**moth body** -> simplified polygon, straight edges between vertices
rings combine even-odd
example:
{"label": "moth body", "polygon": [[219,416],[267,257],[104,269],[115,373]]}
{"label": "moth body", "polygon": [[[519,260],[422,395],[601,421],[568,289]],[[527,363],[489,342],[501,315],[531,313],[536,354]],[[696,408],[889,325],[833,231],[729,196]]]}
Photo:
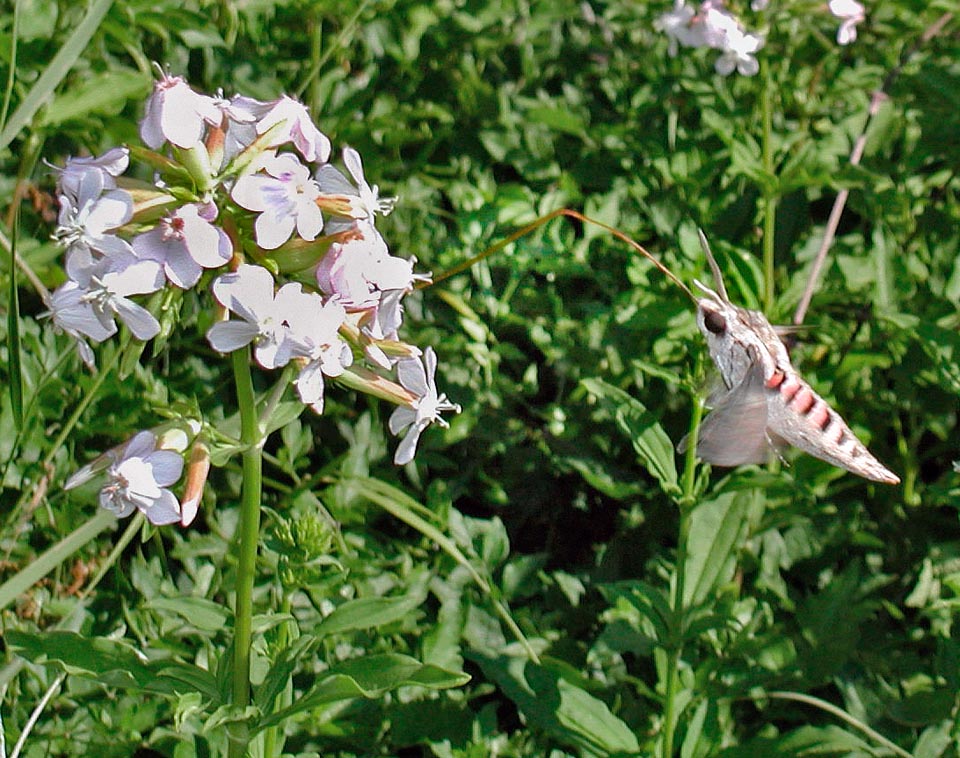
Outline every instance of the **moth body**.
{"label": "moth body", "polygon": [[873,481],[897,485],[900,479],[876,459],[853,433],[839,414],[802,379],[792,365],[785,346],[763,313],[735,306],[728,301],[722,283],[718,283],[719,294],[697,281],[704,294],[697,302],[697,323],[707,342],[710,354],[722,377],[725,388],[701,426],[697,451],[702,460],[724,466],[766,462],[771,450],[789,443],[816,457]]}

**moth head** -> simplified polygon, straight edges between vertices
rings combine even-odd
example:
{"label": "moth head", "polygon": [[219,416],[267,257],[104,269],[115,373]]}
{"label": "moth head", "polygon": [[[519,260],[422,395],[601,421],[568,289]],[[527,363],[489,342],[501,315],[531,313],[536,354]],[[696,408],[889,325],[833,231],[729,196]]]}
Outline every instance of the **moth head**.
{"label": "moth head", "polygon": [[738,308],[730,303],[720,294],[698,281],[694,281],[695,286],[703,292],[704,296],[697,299],[697,324],[706,339],[712,355],[731,349],[730,330],[736,329],[741,320]]}

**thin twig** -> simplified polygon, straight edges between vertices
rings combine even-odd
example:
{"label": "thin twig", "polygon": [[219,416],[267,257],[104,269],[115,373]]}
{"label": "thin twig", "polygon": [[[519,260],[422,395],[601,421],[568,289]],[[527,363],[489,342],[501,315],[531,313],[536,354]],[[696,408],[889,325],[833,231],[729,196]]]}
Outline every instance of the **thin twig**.
{"label": "thin twig", "polygon": [[[858,166],[864,152],[868,128],[879,111],[881,103],[888,98],[887,92],[910,58],[927,42],[942,31],[955,14],[948,12],[928,27],[916,42],[902,54],[899,62],[888,74],[881,85],[872,95],[867,117],[862,130],[854,145],[849,161],[850,165]],[[849,193],[849,189],[843,189],[837,195],[829,216],[821,245],[818,251],[805,289],[794,315],[793,322],[796,326],[802,324],[830,247],[834,239]]]}

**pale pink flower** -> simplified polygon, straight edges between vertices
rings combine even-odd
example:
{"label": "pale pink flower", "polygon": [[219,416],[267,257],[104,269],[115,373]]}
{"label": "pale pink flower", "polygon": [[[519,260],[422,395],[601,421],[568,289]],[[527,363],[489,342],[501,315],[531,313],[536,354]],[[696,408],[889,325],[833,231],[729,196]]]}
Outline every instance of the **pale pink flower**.
{"label": "pale pink flower", "polygon": [[280,122],[284,124],[277,136],[271,140],[269,146],[274,147],[291,141],[307,162],[325,162],[329,159],[331,148],[330,140],[314,124],[305,105],[287,96],[285,96],[271,103],[264,104],[269,108],[256,124],[256,132],[261,135]]}
{"label": "pale pink flower", "polygon": [[253,343],[255,358],[260,365],[269,369],[280,367],[289,362],[293,345],[289,338],[290,332],[287,319],[296,317],[296,307],[299,303],[296,295],[302,289],[298,283],[289,283],[274,294],[274,278],[266,268],[242,263],[237,271],[219,276],[212,284],[213,297],[241,319],[215,323],[208,331],[207,339],[216,350],[227,353]]}
{"label": "pale pink flower", "polygon": [[423,430],[432,423],[436,423],[445,428],[449,424],[439,415],[444,411],[460,412],[460,406],[449,401],[445,394],[438,394],[435,382],[435,374],[437,363],[436,356],[432,348],[428,347],[421,358],[401,359],[397,364],[397,371],[400,384],[415,395],[417,399],[408,406],[397,406],[387,423],[392,434],[399,435],[407,430],[395,454],[394,461],[395,465],[404,465],[413,459],[419,438]]}
{"label": "pale pink flower", "polygon": [[[180,505],[175,495],[167,488],[180,478],[183,467],[183,458],[179,453],[169,450],[157,449],[157,438],[151,431],[142,431],[125,444],[109,452],[99,459],[106,467],[107,482],[100,491],[99,499],[100,505],[120,518],[129,516],[136,510],[141,510],[151,523],[158,525],[170,524],[181,520]],[[66,490],[76,486],[87,480],[90,472],[84,467],[65,484]]]}
{"label": "pale pink flower", "polygon": [[140,126],[140,134],[144,143],[153,149],[159,149],[165,141],[182,148],[196,147],[201,141],[207,125],[219,125],[222,119],[221,111],[215,99],[198,93],[191,89],[183,78],[164,74],[155,84],[153,92],[146,103],[145,114]]}
{"label": "pale pink flower", "polygon": [[831,14],[840,19],[841,23],[837,33],[837,42],[841,45],[846,45],[856,40],[857,34],[857,24],[865,20],[865,9],[863,5],[855,0],[829,0],[828,5]]}
{"label": "pale pink flower", "polygon": [[274,156],[264,156],[262,165],[266,173],[247,174],[237,180],[230,195],[243,208],[259,213],[255,225],[256,242],[266,250],[276,249],[289,240],[295,229],[302,240],[311,241],[323,230],[323,217],[315,202],[320,193],[319,187],[310,177],[309,170],[292,154],[287,153]]}
{"label": "pale pink flower", "polygon": [[137,236],[132,242],[133,249],[140,258],[158,261],[162,264],[168,280],[184,290],[193,287],[198,281],[203,269],[219,268],[230,260],[232,253],[232,244],[224,231],[210,222],[216,217],[216,207],[212,204],[187,204],[163,217],[154,229]]}

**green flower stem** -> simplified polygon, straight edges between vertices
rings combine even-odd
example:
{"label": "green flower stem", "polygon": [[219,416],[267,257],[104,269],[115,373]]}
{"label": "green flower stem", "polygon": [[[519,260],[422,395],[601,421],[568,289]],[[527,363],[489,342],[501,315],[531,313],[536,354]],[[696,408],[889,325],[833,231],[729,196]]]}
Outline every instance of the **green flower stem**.
{"label": "green flower stem", "polygon": [[[250,653],[252,638],[252,604],[259,536],[262,477],[262,449],[263,441],[258,418],[251,374],[249,348],[244,348],[231,354],[241,421],[241,440],[243,444],[241,506],[237,575],[235,594],[234,657],[232,688],[233,705],[241,710],[250,704]],[[248,741],[245,729],[230,734],[229,758],[244,758]]]}
{"label": "green flower stem", "polygon": [[696,472],[697,468],[696,451],[699,428],[703,416],[704,406],[703,398],[698,396],[695,401],[690,424],[679,508],[678,538],[672,602],[672,620],[669,639],[666,646],[668,656],[666,685],[664,694],[663,731],[661,746],[661,758],[672,758],[674,750],[674,737],[678,718],[677,699],[679,688],[679,672],[683,648],[685,573],[690,526],[690,515],[695,505]]}
{"label": "green flower stem", "polygon": [[762,138],[762,158],[764,170],[769,182],[763,189],[764,202],[763,207],[763,234],[762,238],[763,250],[764,286],[763,304],[765,312],[771,314],[775,299],[774,264],[776,211],[778,203],[777,190],[772,184],[774,180],[775,172],[773,153],[773,139],[771,94],[772,88],[769,66],[764,66],[764,82],[761,92]]}

